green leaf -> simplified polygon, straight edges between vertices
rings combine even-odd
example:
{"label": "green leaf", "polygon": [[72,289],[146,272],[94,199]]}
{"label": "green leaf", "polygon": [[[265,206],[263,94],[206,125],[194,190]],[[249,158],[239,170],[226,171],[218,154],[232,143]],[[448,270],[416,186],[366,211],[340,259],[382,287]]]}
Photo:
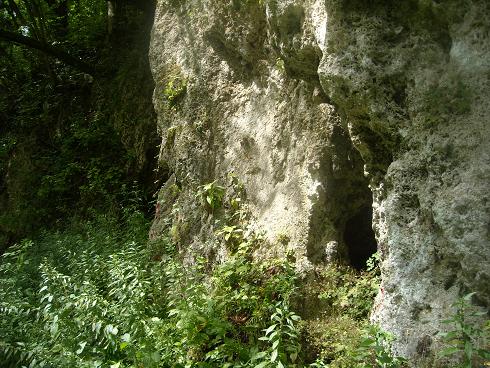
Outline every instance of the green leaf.
{"label": "green leaf", "polygon": [[267,355],[267,352],[263,351],[261,352],[259,352],[253,355],[252,359],[251,359],[252,361],[257,360],[263,358]]}
{"label": "green leaf", "polygon": [[54,324],[53,322],[50,328],[50,332],[52,336],[55,336],[57,334],[58,330],[58,323],[55,322]]}
{"label": "green leaf", "polygon": [[278,340],[274,341],[273,346],[272,344],[272,349],[277,349],[278,346],[280,342],[279,338]]}
{"label": "green leaf", "polygon": [[277,358],[278,354],[278,350],[277,349],[273,350],[273,351],[271,355],[271,362],[274,362]]}
{"label": "green leaf", "polygon": [[180,311],[177,309],[173,309],[168,312],[168,317],[171,317],[175,315],[178,315]]}
{"label": "green leaf", "polygon": [[124,342],[120,343],[119,348],[120,346],[120,350],[124,350],[129,344],[128,342]]}
{"label": "green leaf", "polygon": [[367,339],[362,340],[361,345],[360,343],[361,347],[369,347],[373,346],[376,342],[374,339],[370,338],[365,338]]}
{"label": "green leaf", "polygon": [[86,341],[79,343],[80,348],[76,351],[76,355],[77,353],[78,355],[82,353],[87,343]]}
{"label": "green leaf", "polygon": [[274,324],[270,326],[265,330],[265,334],[266,336],[270,334],[277,326],[277,324]]}
{"label": "green leaf", "polygon": [[438,354],[442,357],[452,355],[456,353],[460,352],[460,349],[456,347],[451,347],[449,348],[444,349]]}
{"label": "green leaf", "polygon": [[392,362],[393,358],[390,356],[384,354],[380,356],[379,355],[377,361],[383,364],[387,364]]}
{"label": "green leaf", "polygon": [[158,351],[156,351],[151,354],[151,360],[156,363],[160,361],[160,355]]}

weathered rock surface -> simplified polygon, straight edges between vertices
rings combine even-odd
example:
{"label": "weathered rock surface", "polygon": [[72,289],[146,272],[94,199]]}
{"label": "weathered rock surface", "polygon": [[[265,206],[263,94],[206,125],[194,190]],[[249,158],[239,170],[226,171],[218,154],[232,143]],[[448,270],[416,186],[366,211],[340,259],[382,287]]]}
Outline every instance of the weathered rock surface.
{"label": "weathered rock surface", "polygon": [[[160,161],[170,168],[182,190],[176,206],[186,210],[187,223],[182,231],[189,241],[200,232],[206,219],[194,218],[199,211],[196,207],[195,193],[198,185],[218,179],[224,184],[227,173],[234,172],[244,184],[256,226],[273,242],[278,236],[290,239],[289,246],[296,254],[299,263],[306,267],[311,262],[320,262],[325,256],[325,247],[329,241],[343,242],[342,230],[348,218],[363,206],[370,205],[371,195],[362,172],[363,162],[351,143],[345,126],[321,89],[317,73],[321,52],[316,39],[310,15],[303,13],[308,9],[294,4],[269,14],[259,3],[189,2],[175,7],[163,2],[158,5],[152,40],[151,60],[156,86],[154,100],[159,116],[159,127],[162,137]],[[299,49],[282,41],[281,37],[290,42],[297,42]],[[173,87],[175,96],[169,97],[169,87]]]}
{"label": "weathered rock surface", "polygon": [[[161,137],[160,163],[174,176],[161,196],[178,241],[198,247],[213,235],[213,220],[199,208],[194,195],[199,185],[217,180],[224,184],[228,172],[234,172],[244,185],[254,226],[265,233],[275,253],[293,252],[299,269],[306,270],[337,255],[354,263],[362,251],[348,241],[356,231],[368,237],[357,218],[371,216],[382,261],[382,286],[372,318],[397,336],[396,350],[416,362],[421,353],[429,350],[442,320],[452,313],[451,305],[459,295],[476,290],[482,307],[490,305],[490,188],[490,128],[487,102],[490,97],[490,4],[486,1],[389,1],[369,2],[358,0],[183,1],[159,0],[157,6],[149,56],[155,81],[154,101]],[[156,219],[151,234],[156,237],[167,220],[161,217]]]}

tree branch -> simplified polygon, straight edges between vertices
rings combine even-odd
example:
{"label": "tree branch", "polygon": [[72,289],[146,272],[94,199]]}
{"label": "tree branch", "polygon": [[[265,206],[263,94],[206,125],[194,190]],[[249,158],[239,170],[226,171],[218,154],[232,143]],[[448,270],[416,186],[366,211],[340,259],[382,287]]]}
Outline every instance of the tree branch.
{"label": "tree branch", "polygon": [[76,58],[69,54],[65,51],[57,47],[47,44],[36,39],[31,37],[21,35],[21,34],[0,29],[0,38],[6,40],[19,44],[24,45],[36,49],[56,58],[68,65],[72,66],[77,69],[93,76],[95,75],[95,68],[79,59]]}

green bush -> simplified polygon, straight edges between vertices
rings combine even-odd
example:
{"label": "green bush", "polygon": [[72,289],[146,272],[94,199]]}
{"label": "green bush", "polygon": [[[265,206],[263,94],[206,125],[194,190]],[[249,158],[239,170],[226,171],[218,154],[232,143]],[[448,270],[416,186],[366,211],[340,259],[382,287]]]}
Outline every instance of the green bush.
{"label": "green bush", "polygon": [[154,354],[152,337],[146,333],[152,318],[162,314],[165,306],[157,301],[154,288],[159,281],[159,274],[152,271],[155,264],[148,262],[148,254],[145,246],[147,227],[139,214],[134,214],[123,224],[119,224],[113,220],[101,217],[97,220],[60,233],[46,233],[37,240],[24,242],[11,248],[3,255],[0,267],[0,309],[10,317],[0,320],[0,355],[6,367],[30,366],[77,367],[94,367],[121,362],[145,362]]}
{"label": "green bush", "polygon": [[442,322],[452,327],[449,331],[440,334],[443,338],[446,347],[440,352],[439,357],[451,356],[456,358],[461,363],[457,367],[466,368],[470,368],[476,365],[482,364],[485,360],[487,364],[490,359],[490,351],[488,347],[490,339],[490,323],[487,319],[486,326],[482,326],[479,322],[481,321],[481,317],[488,313],[479,310],[471,303],[471,299],[476,293],[472,292],[459,299],[454,305],[456,311],[454,316]]}
{"label": "green bush", "polygon": [[224,197],[226,192],[224,187],[218,185],[216,181],[206,184],[205,185],[199,186],[198,190],[196,194],[196,198],[200,198],[207,209],[212,213],[222,206]]}
{"label": "green bush", "polygon": [[371,310],[374,299],[378,291],[380,279],[379,270],[373,265],[369,271],[358,272],[348,267],[341,265],[332,264],[326,266],[321,272],[319,277],[321,288],[317,298],[326,302],[330,310],[330,314],[344,314],[358,320],[366,319]]}
{"label": "green bush", "polygon": [[30,366],[63,367],[219,367],[223,366],[253,367],[259,364],[299,361],[299,345],[295,328],[298,317],[289,310],[289,300],[294,290],[295,276],[292,266],[283,261],[253,262],[251,254],[256,239],[242,243],[239,249],[224,262],[213,268],[202,260],[190,267],[179,260],[172,244],[164,240],[146,245],[147,224],[139,213],[130,213],[121,224],[114,219],[99,216],[97,220],[80,224],[63,232],[45,233],[38,239],[22,242],[3,255],[0,267],[0,311],[9,317],[0,321],[0,355],[6,367]]}
{"label": "green bush", "polygon": [[287,263],[280,261],[256,262],[252,260],[250,244],[245,243],[223,263],[217,266],[206,276],[206,270],[209,265],[202,261],[190,271],[184,269],[182,264],[171,262],[167,267],[166,274],[168,278],[167,289],[170,310],[168,318],[165,322],[165,335],[173,337],[167,340],[162,352],[168,363],[177,361],[179,367],[253,367],[269,354],[269,344],[264,337],[264,331],[270,327],[270,321],[281,311],[285,311],[294,287],[295,278],[293,269]]}
{"label": "green bush", "polygon": [[391,346],[394,339],[393,335],[383,330],[378,326],[374,325],[370,325],[366,329],[360,345],[354,352],[354,357],[358,362],[356,366],[364,368],[376,367],[383,368],[398,368],[405,367],[406,360],[404,358],[393,355]]}
{"label": "green bush", "polygon": [[[318,304],[316,308],[324,311],[319,315],[305,320],[302,327],[304,344],[309,352],[308,360],[319,358],[312,366],[317,367],[344,368],[361,367],[358,357],[361,350],[366,354],[366,349],[362,347],[362,343],[365,339],[366,329],[370,328],[368,319],[374,300],[379,288],[380,274],[377,265],[377,258],[375,254],[368,262],[367,270],[359,272],[345,265],[337,264],[328,264],[318,270],[314,282],[302,287],[303,293],[303,298],[308,299],[310,304],[314,304],[316,299]],[[373,349],[368,349],[370,352],[374,354]]]}

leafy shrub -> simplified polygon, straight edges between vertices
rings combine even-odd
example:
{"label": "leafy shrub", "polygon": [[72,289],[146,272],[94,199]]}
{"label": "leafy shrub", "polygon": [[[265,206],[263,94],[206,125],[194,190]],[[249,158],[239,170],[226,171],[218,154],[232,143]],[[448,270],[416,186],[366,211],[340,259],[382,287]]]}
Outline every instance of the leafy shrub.
{"label": "leafy shrub", "polygon": [[404,358],[393,355],[391,349],[391,345],[394,338],[390,333],[382,330],[377,325],[369,325],[365,331],[365,335],[358,349],[354,352],[354,356],[361,367],[371,368],[398,368],[403,367],[406,362]]}
{"label": "leafy shrub", "polygon": [[456,311],[454,315],[447,320],[442,322],[452,326],[452,330],[439,334],[443,337],[444,343],[448,346],[439,353],[440,357],[453,356],[460,360],[461,363],[460,368],[470,368],[479,363],[490,360],[490,352],[488,348],[490,333],[490,324],[487,319],[487,327],[482,327],[478,322],[479,318],[487,314],[485,312],[479,311],[471,303],[471,299],[476,293],[472,292],[459,299],[454,305]]}
{"label": "leafy shrub", "polygon": [[[253,367],[269,354],[268,346],[262,332],[268,328],[270,319],[277,318],[279,311],[290,318],[291,313],[279,307],[288,304],[295,280],[294,273],[290,265],[281,261],[259,262],[252,261],[250,243],[243,245],[222,264],[215,267],[209,276],[205,277],[207,265],[203,261],[190,271],[185,271],[182,265],[174,262],[167,268],[168,282],[167,286],[170,312],[166,324],[165,334],[173,337],[164,348],[162,354],[171,362],[178,362],[183,367],[220,366]],[[286,340],[283,335],[284,346]]]}
{"label": "leafy shrub", "polygon": [[[147,226],[136,218],[140,215],[136,214],[121,226],[111,219],[99,218],[97,222],[83,224],[81,228],[69,230],[62,233],[45,234],[38,240],[24,242],[5,253],[0,266],[1,276],[0,309],[11,318],[0,321],[0,354],[7,367],[21,366],[94,367],[123,362],[148,362],[155,352],[151,334],[147,333],[151,319],[163,313],[164,306],[158,302],[154,287],[160,280],[158,274],[152,270],[155,265],[149,262],[145,246]],[[132,225],[131,231],[123,231],[127,223]],[[141,227],[135,229],[137,222]]]}
{"label": "leafy shrub", "polygon": [[304,343],[308,352],[307,359],[311,361],[319,358],[312,366],[318,367],[347,368],[357,367],[359,360],[355,357],[359,355],[365,329],[369,327],[368,317],[372,307],[374,299],[378,291],[380,278],[376,255],[374,255],[368,262],[367,270],[359,272],[345,265],[337,264],[330,264],[318,269],[314,282],[303,286],[302,298],[308,299],[310,304],[317,305],[316,309],[321,309],[322,313],[304,321],[302,326]]}
{"label": "leafy shrub", "polygon": [[[378,269],[372,265],[368,271],[358,272],[343,265],[329,264],[321,272],[319,279],[322,290],[318,293],[318,298],[326,302],[329,307],[331,314],[344,314],[359,320],[366,319],[371,310],[374,299],[378,291],[379,287],[380,278]],[[374,261],[369,260],[370,264]]]}
{"label": "leafy shrub", "polygon": [[348,316],[342,315],[334,315],[332,316],[323,316],[317,319],[304,321],[303,327],[306,349],[309,353],[308,357],[310,360],[314,359],[318,359],[316,364],[320,367],[341,368],[353,368],[358,362],[355,358],[355,353],[360,345],[362,340],[362,334],[367,321],[357,321]]}
{"label": "leafy shrub", "polygon": [[264,362],[275,363],[299,360],[299,347],[295,324],[299,318],[289,310],[289,300],[294,290],[295,275],[292,267],[283,261],[254,262],[251,255],[256,239],[247,240],[223,263],[212,268],[202,260],[190,268],[180,261],[172,245],[164,240],[146,246],[147,225],[142,215],[133,212],[122,224],[111,218],[99,217],[97,221],[83,223],[63,232],[45,233],[38,239],[22,242],[5,253],[0,264],[0,310],[10,317],[0,320],[0,355],[6,367],[28,366],[85,367],[167,367],[214,367],[218,366],[253,367]]}
{"label": "leafy shrub", "polygon": [[256,354],[254,358],[257,359],[264,357],[270,358],[255,367],[265,367],[271,365],[280,368],[287,366],[293,367],[297,366],[298,357],[301,347],[299,340],[299,330],[296,323],[302,319],[289,309],[289,305],[284,302],[277,302],[275,311],[271,317],[272,324],[265,330],[265,336],[258,339],[269,343],[270,347],[265,351],[260,354]]}

